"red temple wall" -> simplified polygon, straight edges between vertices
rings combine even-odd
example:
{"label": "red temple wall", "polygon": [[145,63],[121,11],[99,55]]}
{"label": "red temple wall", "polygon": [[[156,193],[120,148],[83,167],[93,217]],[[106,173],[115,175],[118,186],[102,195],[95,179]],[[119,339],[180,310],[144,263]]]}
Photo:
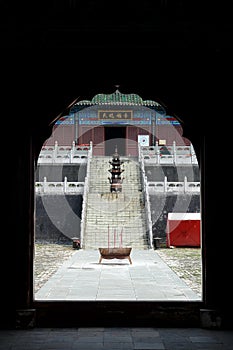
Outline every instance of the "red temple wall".
{"label": "red temple wall", "polygon": [[57,141],[59,146],[63,145],[66,146],[71,146],[73,141],[74,141],[74,125],[55,125],[53,128],[53,130],[51,136],[46,140],[45,144],[49,146],[51,145],[54,146],[55,142],[56,141]]}
{"label": "red temple wall", "polygon": [[[105,139],[105,126],[96,126],[96,127],[84,125],[79,125],[78,132],[78,144],[89,144],[92,140],[96,155],[105,155],[105,147],[104,143]],[[167,145],[172,145],[175,140],[177,145],[189,145],[190,141],[182,136],[182,127],[178,126],[170,125],[156,125],[155,140],[165,140]],[[142,127],[144,128],[130,125],[132,126],[126,126],[126,154],[131,156],[137,155],[137,145],[138,135],[150,135],[149,141],[151,146],[153,143],[153,136],[151,131],[152,125],[146,125]],[[71,146],[73,141],[75,141],[75,125],[64,125],[60,124],[54,126],[53,131],[50,137],[46,140],[45,144],[54,146],[56,140],[58,143],[58,145]]]}

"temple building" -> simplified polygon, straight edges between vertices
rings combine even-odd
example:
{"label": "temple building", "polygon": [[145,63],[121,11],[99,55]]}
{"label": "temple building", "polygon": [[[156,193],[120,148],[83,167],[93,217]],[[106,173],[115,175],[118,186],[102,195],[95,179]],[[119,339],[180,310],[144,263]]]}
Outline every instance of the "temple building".
{"label": "temple building", "polygon": [[143,100],[138,94],[123,94],[117,89],[113,94],[97,94],[90,100],[82,100],[75,103],[70,109],[69,114],[58,119],[55,124],[53,132],[50,138],[46,141],[46,145],[54,145],[56,141],[60,146],[67,146],[75,142],[76,145],[84,145],[93,143],[93,154],[98,156],[113,155],[116,144],[120,155],[129,156],[138,156],[138,141],[141,145],[150,146],[155,146],[156,142],[160,145],[171,145],[175,142],[177,146],[190,144],[189,140],[182,137],[182,127],[179,121],[175,117],[167,115],[164,107],[156,101],[150,100]]}

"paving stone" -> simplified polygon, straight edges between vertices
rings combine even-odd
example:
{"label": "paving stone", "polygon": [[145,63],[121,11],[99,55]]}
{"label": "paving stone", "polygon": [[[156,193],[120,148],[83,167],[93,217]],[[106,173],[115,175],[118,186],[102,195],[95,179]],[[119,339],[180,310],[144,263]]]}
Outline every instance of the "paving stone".
{"label": "paving stone", "polygon": [[[190,252],[186,250],[180,251],[179,249],[174,253],[171,254],[169,249],[147,250],[142,251],[134,249],[132,253],[133,264],[120,260],[115,259],[99,264],[99,251],[74,250],[72,246],[53,244],[36,244],[36,250],[34,267],[35,283],[35,291],[36,299],[41,300],[50,298],[53,300],[80,300],[158,300],[200,300],[200,295],[196,292],[201,289],[200,282],[200,272],[201,268],[199,260],[199,274],[196,274],[197,278],[189,278],[192,273],[186,273],[179,277],[179,271],[184,271],[184,260],[191,259]],[[196,267],[200,252],[195,249],[193,256],[192,265],[190,262],[186,264],[190,272],[193,264]],[[176,266],[175,270],[172,266]],[[182,261],[181,265],[178,264]]]}

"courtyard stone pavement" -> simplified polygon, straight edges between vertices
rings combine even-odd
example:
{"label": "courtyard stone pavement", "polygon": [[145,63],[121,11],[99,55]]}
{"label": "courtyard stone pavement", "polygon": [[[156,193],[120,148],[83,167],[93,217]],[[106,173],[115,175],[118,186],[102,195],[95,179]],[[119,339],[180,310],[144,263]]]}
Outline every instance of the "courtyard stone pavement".
{"label": "courtyard stone pavement", "polygon": [[[186,328],[146,327],[88,327],[66,328],[35,328],[29,329],[0,329],[0,350],[92,350],[177,350],[233,350],[233,331],[229,329]],[[173,281],[180,280],[184,283],[192,285],[193,292],[192,296],[197,297],[200,286],[200,255],[198,250],[160,249],[154,251],[132,252],[132,266],[125,261],[105,261],[98,265],[98,251],[86,252],[82,250],[76,251],[69,246],[44,244],[46,245],[36,245],[34,273],[35,277],[35,290],[38,294],[55,276],[58,283],[62,273],[67,274],[69,270],[75,272],[76,276],[81,271],[96,273],[102,270],[106,278],[105,283],[111,276],[112,270],[126,274],[127,269],[132,269],[132,275],[137,276],[146,286],[145,270],[151,268],[152,275],[163,267],[163,272],[167,272],[168,276],[176,275]],[[195,284],[191,271],[191,265],[194,265]],[[135,272],[139,268],[139,275]],[[71,282],[68,277],[67,283]],[[189,263],[185,262],[188,258]]]}
{"label": "courtyard stone pavement", "polygon": [[201,273],[200,250],[194,249],[187,250],[175,249],[137,250],[133,249],[131,254],[132,264],[129,264],[128,259],[118,260],[120,259],[104,260],[99,264],[99,254],[98,250],[87,251],[82,249],[76,250],[69,246],[54,244],[37,244],[36,249],[34,270],[35,280],[35,284],[34,288],[36,300],[174,300],[201,300]]}

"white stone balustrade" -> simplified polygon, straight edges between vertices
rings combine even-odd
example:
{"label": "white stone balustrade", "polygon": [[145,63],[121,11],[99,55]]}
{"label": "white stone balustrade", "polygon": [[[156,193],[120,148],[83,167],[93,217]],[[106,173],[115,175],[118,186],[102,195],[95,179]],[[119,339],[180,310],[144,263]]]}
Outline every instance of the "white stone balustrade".
{"label": "white stone balustrade", "polygon": [[[163,183],[162,181],[158,182],[147,181],[147,183],[149,194],[152,194],[156,192],[169,192],[190,193],[188,192],[196,193],[200,193],[200,182],[188,182],[184,180],[184,182],[167,182],[166,177],[165,177]],[[79,193],[83,194],[84,186],[84,182],[66,182],[68,181],[60,182],[48,182],[45,177],[44,182],[35,182],[35,192],[39,194],[40,193],[52,194],[65,193],[72,193],[79,194]]]}
{"label": "white stone balustrade", "polygon": [[138,144],[138,159],[141,169],[141,173],[140,171],[143,190],[144,200],[146,215],[147,229],[149,241],[149,245],[152,250],[153,248],[153,232],[152,227],[151,210],[150,206],[149,189],[146,173],[145,172],[144,159],[142,155],[141,148],[140,144]]}
{"label": "white stone balustrade", "polygon": [[35,182],[35,192],[38,194],[83,194],[84,188],[84,182],[69,182],[67,181],[67,177],[65,177],[63,182],[48,182],[46,177],[44,177],[44,181],[42,182]]}
{"label": "white stone balustrade", "polygon": [[90,141],[90,145],[87,156],[87,167],[84,185],[83,199],[82,206],[81,222],[80,239],[80,246],[82,249],[83,245],[83,238],[85,233],[86,221],[87,203],[87,199],[89,191],[90,175],[90,164],[92,159],[93,153],[93,143],[94,142]]}
{"label": "white stone balustrade", "polygon": [[68,164],[85,163],[87,162],[88,152],[91,146],[87,145],[75,145],[75,144],[74,140],[71,146],[59,146],[57,142],[56,141],[54,146],[48,146],[44,145],[41,150],[38,159],[38,164],[62,164],[66,163]]}
{"label": "white stone balustrade", "polygon": [[144,160],[145,164],[153,164],[157,165],[172,164],[176,165],[183,164],[187,164],[194,165],[198,164],[197,158],[194,149],[192,145],[177,146],[175,140],[172,146],[164,146],[158,145],[158,142],[156,142],[156,146],[146,146],[140,147],[142,156]]}
{"label": "white stone balustrade", "polygon": [[179,193],[200,193],[200,182],[189,182],[187,181],[187,177],[184,177],[184,181],[182,182],[173,182],[175,181],[169,182],[168,183],[167,178],[165,175],[164,180],[165,181],[156,182],[148,181],[148,186],[149,194],[158,193],[158,192],[162,193],[166,192]]}

